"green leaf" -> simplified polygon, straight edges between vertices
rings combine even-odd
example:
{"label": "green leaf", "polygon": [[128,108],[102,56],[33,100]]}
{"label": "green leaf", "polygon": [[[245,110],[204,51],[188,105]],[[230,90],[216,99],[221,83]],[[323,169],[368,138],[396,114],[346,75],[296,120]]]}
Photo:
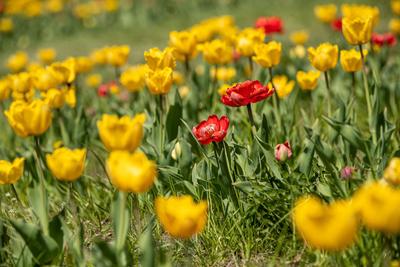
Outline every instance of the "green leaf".
{"label": "green leaf", "polygon": [[299,171],[303,173],[307,176],[311,175],[310,174],[313,159],[315,150],[315,146],[313,142],[312,142],[308,139],[306,139],[306,140],[303,152],[300,155],[297,161],[298,161],[298,165]]}
{"label": "green leaf", "polygon": [[40,228],[35,225],[23,222],[22,220],[11,220],[10,222],[15,229],[21,236],[37,262],[41,265],[50,263],[51,261],[55,259],[61,250],[56,241],[50,237],[45,235]]}
{"label": "green leaf", "polygon": [[180,121],[182,117],[182,105],[180,97],[178,92],[177,92],[175,97],[175,101],[174,105],[171,106],[168,112],[166,120],[166,128],[167,132],[168,142],[170,142],[176,138],[178,134],[179,126]]}
{"label": "green leaf", "polygon": [[127,193],[118,191],[113,201],[112,206],[112,210],[113,222],[115,238],[115,248],[117,252],[122,251],[124,247],[128,231],[129,225],[129,219],[130,215],[129,210],[126,205]]}
{"label": "green leaf", "polygon": [[323,196],[327,197],[332,198],[332,193],[330,188],[329,185],[321,183],[320,182],[317,186],[317,188],[318,192],[322,194]]}
{"label": "green leaf", "polygon": [[38,218],[41,225],[45,232],[48,228],[48,223],[47,202],[47,196],[45,191],[43,190],[41,182],[44,182],[42,181],[32,181],[32,182],[28,190],[28,194],[31,205],[35,214]]}
{"label": "green leaf", "polygon": [[140,256],[139,261],[140,259],[140,265],[143,267],[152,267],[156,266],[156,264],[155,257],[156,259],[155,243],[152,234],[153,224],[153,220],[150,220],[150,221],[145,232],[140,236],[139,242]]}
{"label": "green leaf", "polygon": [[56,242],[59,248],[63,248],[63,242],[64,238],[62,228],[61,214],[63,211],[61,213],[57,215],[50,221],[49,226],[49,234]]}

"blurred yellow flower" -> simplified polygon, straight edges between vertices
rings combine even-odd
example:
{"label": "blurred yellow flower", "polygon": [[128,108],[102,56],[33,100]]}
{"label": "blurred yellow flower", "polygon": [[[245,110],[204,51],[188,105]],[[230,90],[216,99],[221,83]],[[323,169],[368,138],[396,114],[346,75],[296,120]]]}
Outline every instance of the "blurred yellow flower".
{"label": "blurred yellow flower", "polygon": [[29,59],[27,53],[22,51],[19,51],[9,57],[8,58],[6,64],[6,65],[13,73],[18,72],[24,69],[28,63]]}
{"label": "blurred yellow flower", "polygon": [[163,69],[158,69],[154,71],[151,70],[147,73],[146,78],[146,84],[148,88],[151,93],[156,95],[161,94],[167,94],[170,90],[173,83],[173,72],[171,68],[167,67]]}
{"label": "blurred yellow flower", "polygon": [[301,58],[301,59],[305,57],[306,55],[306,50],[304,46],[302,45],[296,45],[295,47],[291,48],[291,50],[289,52],[290,57],[295,58]]}
{"label": "blurred yellow flower", "polygon": [[5,18],[0,18],[0,32],[7,33],[12,31],[14,27],[14,24],[12,19],[7,17],[3,17]]}
{"label": "blurred yellow flower", "polygon": [[47,67],[45,68],[41,68],[37,70],[32,73],[33,83],[35,88],[40,90],[41,91],[45,91],[51,88],[55,88],[59,85],[60,85],[61,81],[59,77],[52,67]]}
{"label": "blurred yellow flower", "polygon": [[33,78],[31,74],[27,72],[21,72],[17,74],[10,75],[9,78],[10,85],[13,91],[22,94],[27,92],[31,90],[34,84],[32,83],[34,82]]}
{"label": "blurred yellow flower", "polygon": [[63,0],[47,0],[45,3],[45,7],[48,12],[53,13],[58,13],[62,11],[64,6],[64,4]]}
{"label": "blurred yellow flower", "polygon": [[76,105],[76,93],[75,88],[66,88],[62,91],[64,91],[65,102],[69,107],[74,108]]}
{"label": "blurred yellow flower", "polygon": [[214,67],[210,69],[212,79],[215,79],[215,77],[220,81],[227,82],[231,81],[236,75],[236,69],[233,67],[220,67],[216,68]]}
{"label": "blurred yellow flower", "polygon": [[75,59],[71,58],[68,59],[61,62],[56,62],[51,65],[51,67],[56,75],[57,75],[57,79],[62,83],[66,84],[70,84],[75,80],[76,76]]}
{"label": "blurred yellow flower", "polygon": [[52,154],[46,154],[46,159],[47,165],[53,176],[57,179],[63,181],[71,182],[77,180],[83,173],[85,165],[86,153],[86,149],[74,149],[72,150],[65,147],[57,148]]}
{"label": "blurred yellow flower", "polygon": [[85,85],[92,88],[96,88],[101,84],[102,80],[102,75],[98,73],[95,73],[88,75],[85,80]]}
{"label": "blurred yellow flower", "polygon": [[38,50],[37,55],[38,59],[44,64],[49,64],[53,62],[55,60],[56,56],[56,50],[52,48],[46,48]]}
{"label": "blurred yellow flower", "polygon": [[400,185],[400,158],[396,157],[395,157],[390,160],[389,164],[384,171],[384,172],[383,176],[386,181],[394,185]]}
{"label": "blurred yellow flower", "polygon": [[[354,49],[350,49],[352,50],[341,50],[340,53],[340,62],[342,67],[344,71],[349,72],[354,72],[358,71],[362,69],[362,60],[360,52]],[[368,50],[363,50],[364,56],[368,54]]]}
{"label": "blurred yellow flower", "polygon": [[314,13],[315,15],[321,22],[326,23],[330,23],[336,19],[337,17],[337,9],[336,5],[332,4],[326,4],[324,5],[316,5],[314,8]]}
{"label": "blurred yellow flower", "polygon": [[65,102],[65,97],[64,93],[60,90],[56,88],[54,88],[47,90],[48,91],[42,93],[43,100],[51,107],[49,108],[57,109],[63,107],[63,106]]}
{"label": "blurred yellow flower", "polygon": [[110,65],[114,66],[115,67],[120,67],[126,64],[127,63],[130,52],[130,47],[127,45],[122,45],[118,46],[112,46],[107,48],[106,51],[106,62]]}
{"label": "blurred yellow flower", "polygon": [[352,45],[359,45],[367,43],[370,41],[372,33],[372,17],[363,18],[355,17],[356,18],[350,17],[344,17],[342,20],[342,31],[345,38],[348,43]]}
{"label": "blurred yellow flower", "polygon": [[303,31],[296,31],[290,34],[290,40],[291,40],[293,44],[298,45],[303,45],[308,41],[309,37],[309,33],[307,31],[301,30]]}
{"label": "blurred yellow flower", "polygon": [[329,43],[322,43],[324,44],[320,44],[317,48],[311,47],[308,48],[308,53],[310,62],[314,68],[315,67],[318,70],[324,72],[335,67],[337,63],[338,57],[338,47],[337,45],[333,45]]}
{"label": "blurred yellow flower", "polygon": [[165,48],[162,52],[159,48],[154,47],[156,48],[152,48],[149,50],[144,52],[144,57],[146,61],[147,65],[151,70],[162,69],[166,67],[168,67],[174,70],[176,66],[176,62],[174,57],[173,54],[174,49],[169,47]]}
{"label": "blurred yellow flower", "polygon": [[99,49],[92,51],[89,57],[94,63],[99,65],[103,65],[107,64],[107,52],[106,48],[103,48]]}
{"label": "blurred yellow flower", "polygon": [[158,197],[155,201],[155,209],[159,221],[167,233],[176,238],[187,239],[199,233],[204,229],[207,219],[207,201],[201,201],[198,203],[194,202],[191,196],[186,195],[184,196]]}
{"label": "blurred yellow flower", "polygon": [[12,162],[11,162],[4,160],[0,160],[0,185],[10,184],[14,184],[15,183],[19,180],[23,173],[24,169],[24,158],[17,158]]}
{"label": "blurred yellow flower", "polygon": [[188,31],[173,31],[169,33],[169,46],[173,48],[174,48],[174,54],[176,59],[180,61],[187,61],[194,57],[195,56],[197,51],[196,50],[197,42],[196,38],[194,34]]}
{"label": "blurred yellow flower", "polygon": [[0,80],[0,101],[3,101],[9,98],[11,90],[11,87],[10,82],[8,78],[4,78]]}
{"label": "blurred yellow flower", "polygon": [[218,94],[221,96],[225,95],[227,90],[228,89],[234,86],[234,83],[233,85],[227,84],[223,84],[218,90]]}
{"label": "blurred yellow flower", "polygon": [[358,228],[358,221],[353,204],[349,201],[337,201],[327,205],[323,204],[319,198],[307,196],[298,200],[293,211],[293,218],[296,228],[306,243],[311,247],[331,251],[336,251],[344,249],[350,246],[356,240]]}
{"label": "blurred yellow flower", "polygon": [[264,44],[260,44],[256,45],[254,49],[256,55],[252,57],[253,60],[260,65],[265,68],[270,68],[275,66],[279,64],[280,62],[282,48],[282,44],[278,42],[274,41]]}
{"label": "blurred yellow flower", "polygon": [[379,20],[380,12],[379,13],[379,8],[375,6],[362,5],[358,4],[343,4],[341,7],[343,18],[348,18],[353,19],[358,18],[362,20],[366,20],[371,17],[372,23],[372,27],[374,28],[377,24]]}
{"label": "blurred yellow flower", "polygon": [[181,72],[178,71],[174,71],[173,74],[173,83],[179,85],[183,85],[185,81],[185,79]]}
{"label": "blurred yellow flower", "polygon": [[231,62],[233,58],[233,48],[225,41],[218,39],[216,39],[209,42],[207,42],[198,46],[199,51],[203,52],[203,56],[204,60],[210,64],[226,64]]}
{"label": "blurred yellow flower", "polygon": [[119,190],[125,192],[141,193],[146,192],[151,188],[156,178],[157,171],[155,162],[148,159],[144,153],[140,151],[130,153],[126,151],[112,151],[109,156],[106,163],[107,171],[110,177],[111,183]]}
{"label": "blurred yellow flower", "polygon": [[136,150],[139,146],[141,142],[143,135],[143,125],[146,119],[145,113],[141,113],[134,117],[124,116],[120,118],[116,115],[112,115],[104,114],[101,119],[97,122],[97,126],[101,140],[108,151],[121,150],[132,151]]}
{"label": "blurred yellow flower", "polygon": [[81,73],[86,73],[92,70],[93,66],[93,64],[92,60],[88,57],[80,56],[82,57],[79,57],[75,58],[75,69],[76,73],[80,74]]}
{"label": "blurred yellow flower", "polygon": [[33,136],[37,136],[43,134],[50,126],[52,118],[51,110],[49,106],[45,101],[36,99],[30,103],[26,103],[22,101],[14,101],[9,108],[4,113],[11,127],[12,127],[16,134],[22,137]]}
{"label": "blurred yellow flower", "polygon": [[318,80],[320,76],[320,72],[318,71],[312,71],[306,72],[302,71],[298,71],[296,75],[296,79],[301,89],[304,90],[310,91],[315,89],[318,83]]}
{"label": "blurred yellow flower", "polygon": [[369,229],[391,234],[395,234],[400,232],[400,215],[399,211],[400,195],[399,191],[381,182],[370,182],[361,187],[356,193],[353,198],[355,205],[364,225]]}
{"label": "blurred yellow flower", "polygon": [[255,47],[260,44],[263,44],[265,38],[265,34],[263,30],[262,29],[248,28],[244,28],[238,35],[236,39],[236,48],[240,55],[248,57],[253,56]]}
{"label": "blurred yellow flower", "polygon": [[396,15],[400,15],[400,0],[391,0],[391,8],[392,12]]}
{"label": "blurred yellow flower", "polygon": [[288,82],[288,77],[284,75],[278,75],[273,77],[273,83],[275,87],[276,88],[274,88],[279,98],[283,99],[287,97],[292,91],[294,87],[295,83],[293,80],[289,81]]}
{"label": "blurred yellow flower", "polygon": [[120,77],[120,82],[125,88],[131,92],[137,92],[144,88],[146,76],[148,69],[147,65],[138,65],[129,68],[123,72],[122,73]]}
{"label": "blurred yellow flower", "polygon": [[36,17],[41,15],[43,9],[42,2],[37,0],[33,0],[31,1],[27,1],[24,7],[23,11],[25,16],[30,17]]}
{"label": "blurred yellow flower", "polygon": [[391,32],[395,34],[400,35],[400,19],[396,18],[392,18],[389,22],[389,28]]}

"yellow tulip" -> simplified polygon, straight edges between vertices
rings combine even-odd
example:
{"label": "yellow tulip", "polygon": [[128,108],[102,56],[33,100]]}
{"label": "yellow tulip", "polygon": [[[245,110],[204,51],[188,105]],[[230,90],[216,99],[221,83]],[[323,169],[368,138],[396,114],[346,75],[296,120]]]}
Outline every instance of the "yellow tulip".
{"label": "yellow tulip", "polygon": [[75,59],[71,58],[68,59],[62,62],[57,62],[52,64],[51,67],[56,75],[57,75],[57,79],[62,83],[66,84],[70,84],[75,80],[76,76]]}
{"label": "yellow tulip", "polygon": [[[342,67],[344,71],[349,72],[354,72],[358,71],[362,69],[362,60],[360,52],[354,49],[350,49],[352,50],[341,50],[340,53],[340,62]],[[364,56],[367,55],[368,51],[364,49],[364,52],[363,50]]]}
{"label": "yellow tulip", "polygon": [[126,45],[121,45],[119,46],[114,46],[108,47],[107,51],[106,56],[107,63],[115,67],[120,67],[126,64],[127,63],[130,52],[130,47]]}
{"label": "yellow tulip", "polygon": [[320,72],[318,71],[312,71],[306,72],[302,71],[298,71],[296,75],[296,79],[301,89],[304,90],[310,91],[315,89],[318,83],[318,80],[320,76]]}
{"label": "yellow tulip", "polygon": [[308,51],[309,59],[312,65],[318,70],[324,72],[335,67],[337,63],[338,57],[338,47],[337,45],[333,45],[329,43],[323,43],[316,48],[312,47],[309,47],[307,51]]}
{"label": "yellow tulip", "polygon": [[215,77],[220,81],[227,82],[231,81],[236,75],[236,69],[233,67],[220,67],[216,68],[214,67],[210,69],[211,75],[212,78],[215,79]]}
{"label": "yellow tulip", "polygon": [[173,70],[169,67],[162,69],[158,69],[154,71],[149,71],[146,76],[146,84],[148,88],[151,93],[156,95],[161,94],[167,94],[170,90],[173,83]]}
{"label": "yellow tulip", "polygon": [[276,88],[274,88],[279,98],[283,99],[287,97],[292,91],[294,87],[295,83],[293,80],[289,81],[288,82],[288,77],[284,75],[278,75],[273,77],[273,83],[275,87]]}
{"label": "yellow tulip", "polygon": [[30,73],[26,72],[20,72],[22,73],[14,74],[9,76],[10,85],[13,91],[20,93],[25,93],[31,90],[33,86],[34,81],[32,76]]}
{"label": "yellow tulip", "polygon": [[106,162],[107,171],[109,175],[112,184],[119,190],[125,192],[141,193],[146,192],[151,188],[156,178],[157,172],[155,162],[149,160],[143,152],[139,151],[132,153],[125,151],[112,151],[110,154]]}
{"label": "yellow tulip", "polygon": [[228,43],[224,41],[219,39],[216,39],[209,42],[199,45],[198,50],[202,51],[204,60],[210,64],[226,64],[232,61],[233,57],[233,49]]}
{"label": "yellow tulip", "polygon": [[303,45],[308,41],[309,37],[309,33],[306,31],[298,31],[291,33],[290,38],[290,40],[294,43],[292,44],[299,45]]}
{"label": "yellow tulip", "polygon": [[372,32],[372,17],[365,18],[361,18],[357,17],[354,18],[350,17],[344,17],[342,20],[342,31],[345,38],[348,43],[352,45],[361,45],[369,42],[371,38]]}
{"label": "yellow tulip", "polygon": [[192,32],[186,31],[174,31],[169,33],[169,46],[173,48],[174,48],[174,54],[176,59],[180,61],[185,61],[189,60],[195,56],[197,51],[196,52],[197,41],[195,36]]}
{"label": "yellow tulip", "polygon": [[399,211],[400,193],[398,189],[395,189],[388,185],[381,182],[372,182],[366,184],[359,189],[354,196],[353,199],[363,224],[369,229],[379,231],[390,234],[396,234],[400,232],[400,215]]}
{"label": "yellow tulip", "polygon": [[120,77],[120,82],[125,88],[131,92],[137,92],[144,88],[145,83],[146,75],[148,71],[148,66],[146,65],[138,65],[129,68],[123,72],[122,73]]}
{"label": "yellow tulip", "polygon": [[47,165],[54,177],[59,180],[64,181],[71,182],[77,180],[83,173],[85,165],[86,153],[86,149],[73,149],[73,150],[63,147],[57,149],[51,154],[46,154],[46,159]]}
{"label": "yellow tulip", "polygon": [[9,79],[5,78],[4,78],[0,80],[0,101],[3,101],[9,98],[11,90],[11,87]]}
{"label": "yellow tulip", "polygon": [[396,18],[392,18],[389,23],[389,28],[391,32],[395,34],[400,35],[400,19]]}
{"label": "yellow tulip", "polygon": [[97,123],[98,128],[100,137],[104,145],[108,151],[120,150],[133,151],[138,148],[141,142],[143,135],[143,125],[146,119],[145,114],[141,113],[134,117],[124,116],[119,119],[117,115],[112,115],[104,114],[101,119]]}
{"label": "yellow tulip", "polygon": [[52,108],[56,109],[60,108],[64,105],[65,101],[65,97],[64,93],[60,90],[55,88],[53,88],[41,94],[45,102]]}
{"label": "yellow tulip", "polygon": [[181,72],[178,71],[174,71],[173,74],[173,83],[179,85],[183,85],[185,81],[185,79]]}
{"label": "yellow tulip", "polygon": [[14,101],[11,105],[9,109],[5,111],[5,115],[11,127],[12,127],[16,134],[22,137],[33,136],[37,136],[42,134],[49,128],[51,123],[52,117],[51,111],[49,105],[45,101],[36,99],[30,103],[26,103],[22,101]]}
{"label": "yellow tulip", "polygon": [[353,18],[351,19],[358,18],[365,20],[371,18],[372,22],[372,26],[373,28],[378,24],[380,15],[379,8],[375,6],[362,5],[356,4],[343,4],[341,7],[343,18]]}
{"label": "yellow tulip", "polygon": [[62,81],[62,80],[58,74],[58,72],[54,71],[54,69],[50,67],[45,67],[47,68],[41,68],[37,70],[32,73],[33,79],[33,83],[36,89],[38,89],[42,91],[45,91],[51,88],[54,88],[59,86]]}
{"label": "yellow tulip", "polygon": [[55,60],[56,56],[56,50],[52,48],[48,48],[44,49],[40,49],[37,53],[37,56],[40,61],[44,64],[49,64],[53,62]]}
{"label": "yellow tulip", "polygon": [[298,200],[293,211],[293,219],[297,230],[308,245],[314,248],[332,251],[336,251],[344,249],[350,246],[356,239],[358,228],[358,221],[355,210],[351,202],[347,201],[337,201],[327,205],[323,204],[317,197],[304,197]]}
{"label": "yellow tulip", "polygon": [[51,13],[58,13],[62,11],[64,6],[63,0],[48,0],[46,3],[46,10]]}
{"label": "yellow tulip", "polygon": [[262,29],[248,28],[244,28],[238,35],[236,39],[236,48],[240,55],[244,56],[249,57],[254,55],[254,48],[259,44],[263,44],[265,38],[265,34],[263,30]]}
{"label": "yellow tulip", "polygon": [[17,158],[12,162],[7,161],[3,160],[0,160],[0,185],[10,184],[14,184],[15,183],[19,180],[23,173],[24,169],[24,158]]}
{"label": "yellow tulip", "polygon": [[85,85],[89,87],[96,88],[100,85],[102,81],[102,77],[101,74],[97,73],[93,73],[86,77],[85,81]]}
{"label": "yellow tulip", "polygon": [[167,232],[172,236],[176,238],[188,239],[188,238],[199,233],[204,229],[207,219],[207,201],[201,201],[198,203],[194,202],[191,196],[158,197],[155,201],[155,208],[158,219],[165,230]]}
{"label": "yellow tulip", "polygon": [[152,70],[161,69],[168,67],[174,70],[176,66],[176,62],[174,57],[173,54],[174,49],[169,47],[168,47],[161,51],[160,49],[156,48],[152,48],[149,50],[144,52],[144,56],[148,67]]}
{"label": "yellow tulip", "polygon": [[391,8],[392,12],[396,15],[400,15],[400,0],[392,0],[391,3]]}
{"label": "yellow tulip", "polygon": [[95,64],[102,65],[108,64],[107,63],[107,50],[106,48],[103,48],[95,50],[90,54],[90,58]]}
{"label": "yellow tulip", "polygon": [[392,158],[385,170],[383,176],[385,180],[394,185],[400,185],[400,158],[396,157],[394,158]]}
{"label": "yellow tulip", "polygon": [[0,19],[0,32],[7,33],[12,31],[14,27],[14,24],[12,19],[7,17]]}
{"label": "yellow tulip", "polygon": [[79,57],[75,58],[75,69],[76,73],[86,73],[93,69],[93,64],[92,60],[88,57]]}
{"label": "yellow tulip", "polygon": [[7,60],[6,66],[13,72],[15,73],[20,71],[24,69],[28,63],[29,59],[27,53],[26,53],[22,51],[19,51],[14,54],[10,56]]}
{"label": "yellow tulip", "polygon": [[295,47],[291,48],[291,50],[289,52],[290,57],[295,58],[301,58],[301,59],[305,57],[306,55],[306,50],[304,46],[302,45],[296,45]]}
{"label": "yellow tulip", "polygon": [[74,108],[76,105],[76,92],[75,88],[71,87],[73,88],[66,88],[63,90],[65,99],[65,102],[69,107]]}
{"label": "yellow tulip", "polygon": [[259,44],[255,47],[254,52],[255,50],[255,56],[252,57],[253,60],[261,66],[265,68],[270,68],[275,66],[279,64],[280,62],[282,48],[282,44],[278,42],[274,41],[264,44]]}
{"label": "yellow tulip", "polygon": [[318,5],[314,7],[314,13],[317,18],[322,22],[325,23],[330,23],[336,19],[337,15],[337,9],[336,5],[332,4],[327,4],[325,5]]}

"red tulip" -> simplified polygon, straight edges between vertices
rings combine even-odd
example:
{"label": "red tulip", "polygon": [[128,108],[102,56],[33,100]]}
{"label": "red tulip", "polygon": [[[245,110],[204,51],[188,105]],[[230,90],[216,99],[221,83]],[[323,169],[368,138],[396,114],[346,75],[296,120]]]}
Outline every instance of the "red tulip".
{"label": "red tulip", "polygon": [[265,34],[282,33],[283,31],[283,21],[278,17],[272,16],[274,17],[260,17],[256,20],[255,25],[256,28],[261,28],[264,30]]}
{"label": "red tulip", "polygon": [[109,89],[109,88],[108,84],[103,84],[101,85],[100,85],[97,92],[98,96],[103,97],[107,96]]}
{"label": "red tulip", "polygon": [[276,160],[280,161],[284,161],[288,159],[292,156],[292,150],[290,145],[288,141],[286,141],[282,144],[280,144],[276,145],[275,150],[275,156]]}
{"label": "red tulip", "polygon": [[383,34],[373,33],[371,39],[372,43],[380,47],[381,47],[385,45],[390,46],[394,46],[397,42],[395,35],[394,35],[391,33],[387,33]]}
{"label": "red tulip", "polygon": [[220,119],[215,115],[210,115],[207,120],[200,122],[197,126],[193,127],[192,132],[196,138],[201,144],[206,145],[212,142],[221,142],[225,137],[227,133],[227,130],[229,126],[229,121],[228,117],[222,115]]}
{"label": "red tulip", "polygon": [[249,80],[244,82],[236,84],[236,85],[228,89],[225,94],[221,98],[221,102],[227,106],[236,107],[245,106],[249,104],[258,102],[267,98],[274,93],[274,89],[267,86],[263,86],[258,80]]}
{"label": "red tulip", "polygon": [[338,18],[334,20],[331,23],[331,27],[334,31],[341,32],[342,30],[342,18]]}

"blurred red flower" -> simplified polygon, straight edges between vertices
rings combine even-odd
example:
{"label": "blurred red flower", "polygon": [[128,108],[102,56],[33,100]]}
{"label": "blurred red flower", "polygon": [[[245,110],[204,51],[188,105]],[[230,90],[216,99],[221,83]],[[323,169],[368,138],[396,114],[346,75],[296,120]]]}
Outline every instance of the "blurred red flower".
{"label": "blurred red flower", "polygon": [[265,34],[282,33],[283,31],[283,21],[278,17],[273,16],[271,17],[260,17],[256,20],[255,25],[256,28],[261,28],[264,30]]}
{"label": "blurred red flower", "polygon": [[236,107],[245,106],[249,104],[258,102],[267,98],[274,93],[274,89],[267,86],[263,86],[258,80],[250,80],[240,83],[239,83],[232,87],[227,89],[226,93],[221,97],[221,102],[227,106]]}
{"label": "blurred red flower", "polygon": [[373,44],[378,46],[381,47],[385,45],[389,46],[393,46],[396,45],[397,41],[397,40],[394,34],[390,33],[379,34],[377,33],[372,33],[372,35],[371,40]]}
{"label": "blurred red flower", "polygon": [[338,18],[334,20],[331,23],[331,27],[334,31],[341,32],[342,30],[342,18]]}
{"label": "blurred red flower", "polygon": [[210,115],[207,120],[200,122],[197,126],[193,127],[192,132],[196,138],[201,144],[206,145],[212,142],[221,142],[225,137],[227,133],[227,130],[229,126],[229,121],[228,117],[222,115],[220,119],[215,115]]}

